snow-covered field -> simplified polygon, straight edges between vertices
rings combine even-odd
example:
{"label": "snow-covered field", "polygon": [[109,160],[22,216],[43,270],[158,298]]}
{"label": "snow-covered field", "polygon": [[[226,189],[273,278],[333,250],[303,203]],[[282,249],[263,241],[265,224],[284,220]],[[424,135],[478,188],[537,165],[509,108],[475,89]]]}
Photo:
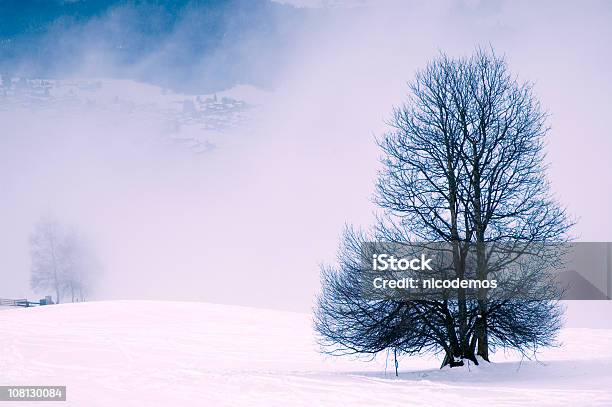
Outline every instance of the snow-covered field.
{"label": "snow-covered field", "polygon": [[537,361],[521,361],[515,355],[496,354],[492,365],[439,371],[436,358],[407,358],[400,361],[400,377],[395,379],[391,359],[385,373],[385,354],[372,361],[330,358],[318,353],[312,332],[310,315],[304,314],[200,303],[137,301],[112,301],[62,305],[0,311],[0,368],[2,385],[67,385],[68,406],[313,406],[506,405],[612,405],[612,329],[567,328],[561,334],[562,347],[546,350],[540,354]]}

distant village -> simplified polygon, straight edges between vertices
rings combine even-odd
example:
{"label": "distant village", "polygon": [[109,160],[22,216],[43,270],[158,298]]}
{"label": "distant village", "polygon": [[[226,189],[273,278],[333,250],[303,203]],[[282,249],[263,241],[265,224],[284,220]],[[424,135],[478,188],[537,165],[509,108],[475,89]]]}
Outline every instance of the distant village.
{"label": "distant village", "polygon": [[[227,96],[207,95],[190,95],[175,93],[169,90],[150,85],[124,80],[85,80],[29,79],[2,75],[0,81],[0,110],[20,108],[26,109],[81,112],[87,110],[106,111],[138,116],[151,117],[161,120],[164,124],[164,129],[170,139],[187,146],[197,152],[204,152],[214,148],[219,137],[226,135],[245,124],[251,117],[254,106],[247,103]],[[141,90],[145,92],[133,92],[134,89]]]}

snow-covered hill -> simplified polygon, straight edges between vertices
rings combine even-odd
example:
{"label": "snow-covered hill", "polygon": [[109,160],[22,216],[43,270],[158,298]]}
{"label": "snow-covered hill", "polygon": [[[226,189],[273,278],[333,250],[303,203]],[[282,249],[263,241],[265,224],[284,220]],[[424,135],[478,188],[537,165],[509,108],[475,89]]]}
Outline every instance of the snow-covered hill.
{"label": "snow-covered hill", "polygon": [[512,405],[612,405],[612,329],[565,329],[562,334],[563,347],[545,350],[536,361],[519,361],[516,356],[495,354],[495,363],[482,367],[471,366],[467,369],[437,370],[439,360],[426,357],[401,360],[399,379],[394,378],[390,361],[385,373],[385,354],[372,361],[330,358],[318,354],[312,333],[310,316],[305,314],[197,303],[137,301],[112,301],[50,306],[0,311],[0,368],[3,384],[20,385],[67,385],[67,404],[73,406],[301,406]]}
{"label": "snow-covered hill", "polygon": [[255,119],[259,107],[266,103],[270,94],[252,86],[240,85],[228,90],[211,94],[190,94],[178,93],[158,86],[127,80],[102,78],[98,79],[34,79],[3,76],[0,81],[0,112],[8,112],[20,109],[35,113],[40,118],[46,113],[50,113],[53,120],[79,121],[84,114],[90,113],[113,120],[124,120],[159,123],[159,129],[167,141],[179,142],[198,152],[209,150],[222,140],[241,130]]}

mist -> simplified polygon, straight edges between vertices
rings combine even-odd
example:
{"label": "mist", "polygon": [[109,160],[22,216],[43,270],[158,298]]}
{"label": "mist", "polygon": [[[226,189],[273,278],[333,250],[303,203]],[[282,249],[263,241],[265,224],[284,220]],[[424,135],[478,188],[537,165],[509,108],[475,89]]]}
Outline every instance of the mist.
{"label": "mist", "polygon": [[[392,107],[402,103],[415,72],[440,52],[465,56],[481,45],[505,56],[520,79],[532,81],[543,105],[549,112],[549,178],[557,197],[578,220],[574,233],[580,241],[610,241],[612,196],[608,153],[612,147],[612,136],[603,119],[612,108],[611,52],[610,48],[612,7],[606,2],[564,3],[494,2],[431,2],[353,2],[342,7],[305,9],[283,4],[286,13],[308,17],[295,18],[285,47],[263,35],[253,42],[254,28],[234,38],[230,48],[239,51],[240,70],[217,68],[237,54],[202,50],[177,63],[190,65],[182,85],[183,69],[163,69],[164,53],[180,44],[190,21],[181,22],[149,53],[129,62],[96,48],[96,29],[117,16],[110,12],[88,26],[88,36],[77,42],[79,59],[65,65],[54,63],[53,75],[29,65],[26,57],[10,60],[12,75],[47,75],[56,78],[121,78],[149,82],[149,91],[182,94],[209,94],[243,84],[265,89],[251,119],[211,140],[212,149],[198,153],[184,145],[171,142],[165,119],[128,109],[100,109],[98,105],[75,108],[62,106],[34,108],[0,102],[0,220],[0,267],[3,277],[1,297],[30,298],[28,238],[37,219],[48,213],[80,229],[92,241],[103,267],[92,299],[139,299],[192,300],[308,311],[319,286],[319,264],[334,262],[339,236],[346,222],[366,227],[374,220],[371,198],[380,155],[374,139],[384,132]],[[214,75],[214,82],[192,79]]]}

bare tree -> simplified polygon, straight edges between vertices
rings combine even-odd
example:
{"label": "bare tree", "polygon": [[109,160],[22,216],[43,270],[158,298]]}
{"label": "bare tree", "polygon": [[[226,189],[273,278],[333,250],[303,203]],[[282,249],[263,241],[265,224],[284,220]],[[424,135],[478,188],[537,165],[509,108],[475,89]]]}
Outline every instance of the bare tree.
{"label": "bare tree", "polygon": [[[533,94],[531,84],[518,82],[508,71],[506,61],[491,52],[477,50],[472,57],[455,59],[442,55],[416,74],[407,103],[394,110],[390,131],[378,142],[384,153],[374,201],[383,209],[370,239],[401,244],[420,242],[446,242],[451,252],[453,277],[463,279],[471,276],[483,282],[493,274],[506,285],[503,295],[495,297],[485,287],[470,295],[462,288],[443,298],[382,300],[374,309],[370,298],[358,298],[359,290],[346,291],[343,287],[364,271],[355,266],[360,255],[354,232],[346,232],[337,268],[325,268],[316,325],[327,347],[373,352],[384,343],[404,353],[444,350],[446,356],[443,365],[462,365],[465,358],[477,362],[476,354],[488,361],[490,348],[499,345],[524,351],[552,344],[560,324],[561,310],[555,300],[560,293],[549,277],[560,256],[547,245],[564,241],[571,225],[563,209],[551,196],[545,174],[543,141],[546,134],[545,115]],[[367,346],[357,346],[346,341],[344,332],[352,333],[358,345],[364,345],[360,338],[369,338],[364,329],[363,316],[376,320],[376,330],[369,328],[373,336],[381,335],[387,339],[382,343],[368,339]],[[388,323],[393,317],[402,320],[401,328]]]}
{"label": "bare tree", "polygon": [[86,239],[75,230],[71,229],[66,234],[64,238],[63,253],[65,260],[65,268],[62,280],[65,292],[69,294],[72,302],[79,301],[84,301],[88,290],[91,286],[93,282],[94,274],[98,271],[98,267],[95,256]]}
{"label": "bare tree", "polygon": [[46,293],[50,290],[55,293],[55,302],[60,304],[67,292],[71,301],[84,300],[86,292],[91,283],[92,275],[96,270],[95,256],[84,238],[73,229],[61,224],[53,218],[45,217],[38,221],[30,238],[31,272],[31,286],[34,291]]}
{"label": "bare tree", "polygon": [[64,269],[63,246],[63,232],[60,225],[56,220],[49,218],[43,218],[35,225],[35,229],[30,238],[31,272],[31,286],[34,291],[46,293],[48,289],[55,292],[55,302],[60,303],[62,296],[62,291],[63,287],[61,275]]}

